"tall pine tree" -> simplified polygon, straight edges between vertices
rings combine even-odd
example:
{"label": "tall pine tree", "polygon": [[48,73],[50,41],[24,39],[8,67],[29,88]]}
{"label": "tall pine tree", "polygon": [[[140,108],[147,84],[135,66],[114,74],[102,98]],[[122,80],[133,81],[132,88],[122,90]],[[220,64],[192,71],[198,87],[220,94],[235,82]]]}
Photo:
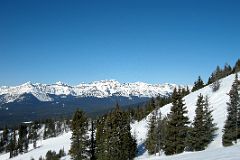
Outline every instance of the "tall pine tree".
{"label": "tall pine tree", "polygon": [[207,146],[213,139],[215,134],[216,129],[216,124],[213,122],[212,111],[209,106],[209,103],[207,95],[204,99],[203,95],[199,94],[198,99],[196,105],[198,107],[196,107],[194,120],[192,125],[189,129],[187,140],[188,150],[193,151],[199,151],[204,150]]}
{"label": "tall pine tree", "polygon": [[193,147],[195,151],[199,151],[204,150],[204,140],[203,140],[205,135],[204,120],[204,110],[203,112],[204,106],[204,100],[202,95],[200,94],[198,97],[198,99],[196,105],[197,106],[195,112],[196,115],[195,116],[193,124],[193,130],[192,128],[193,134]]}
{"label": "tall pine tree", "polygon": [[150,155],[154,154],[155,154],[155,156],[158,151],[157,150],[157,143],[158,145],[157,136],[157,125],[156,112],[154,111],[151,115],[149,122],[147,137],[145,144],[147,150]]}
{"label": "tall pine tree", "polygon": [[205,101],[203,111],[204,115],[203,113],[204,130],[205,134],[204,139],[204,145],[206,148],[208,144],[212,141],[213,141],[214,135],[215,137],[215,132],[218,128],[217,129],[217,125],[218,124],[214,123],[213,115],[212,114],[213,110],[210,107],[209,101],[209,97],[207,96],[204,97],[204,103]]}
{"label": "tall pine tree", "polygon": [[177,91],[175,88],[172,97],[172,105],[170,113],[168,116],[169,119],[167,123],[167,129],[166,133],[165,146],[164,151],[166,155],[178,154],[179,153],[183,152],[186,146],[186,139],[187,131],[188,129],[187,124],[189,124],[189,120],[186,114],[187,114],[187,108],[184,103],[182,99],[183,96],[180,93],[180,91]]}
{"label": "tall pine tree", "polygon": [[232,85],[232,87],[229,93],[230,101],[228,102],[227,103],[228,108],[227,109],[228,112],[227,119],[225,122],[224,128],[223,131],[224,133],[222,139],[223,146],[231,146],[233,143],[233,141],[237,142],[238,135],[239,129],[238,118],[239,120],[238,114],[240,106],[240,98],[238,92],[239,83],[238,79],[238,75],[236,73],[235,78],[235,79]]}
{"label": "tall pine tree", "polygon": [[74,115],[72,119],[72,123],[71,127],[72,133],[71,141],[72,139],[71,146],[69,152],[73,160],[82,160],[87,159],[88,155],[87,146],[88,148],[88,140],[87,136],[88,124],[88,120],[83,111],[77,110]]}

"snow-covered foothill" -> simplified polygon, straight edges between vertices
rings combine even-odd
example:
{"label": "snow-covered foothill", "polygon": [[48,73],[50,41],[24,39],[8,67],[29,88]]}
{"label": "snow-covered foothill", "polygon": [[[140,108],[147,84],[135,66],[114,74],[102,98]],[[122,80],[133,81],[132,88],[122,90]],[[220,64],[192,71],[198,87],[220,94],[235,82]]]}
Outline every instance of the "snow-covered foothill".
{"label": "snow-covered foothill", "polygon": [[[192,122],[195,116],[196,102],[199,94],[202,94],[204,96],[208,96],[209,98],[210,107],[213,109],[213,115],[214,121],[217,125],[218,129],[216,132],[216,138],[215,136],[213,143],[212,141],[206,150],[201,153],[209,152],[213,151],[222,150],[224,150],[219,148],[223,148],[222,143],[222,136],[223,132],[222,131],[227,114],[227,107],[226,102],[230,101],[229,100],[229,96],[226,94],[230,91],[235,75],[233,74],[229,76],[220,80],[221,84],[219,91],[213,92],[211,86],[207,86],[197,91],[191,93],[185,97],[184,98],[185,103],[187,107],[188,112],[188,116]],[[145,142],[147,134],[148,128],[148,121],[151,114],[149,114],[146,118],[139,122],[136,122],[131,125],[132,127],[132,133],[135,133],[137,140],[139,148],[140,146],[141,151],[138,158],[136,159],[147,159],[151,158],[154,159],[159,159],[155,156],[150,156],[148,155],[146,150],[144,150],[144,146],[143,143]],[[167,104],[158,110],[158,112],[161,112],[163,116],[168,114],[172,105],[171,104]],[[240,146],[235,146],[237,147],[233,147],[234,149],[238,148],[240,151]],[[184,155],[187,154],[197,154],[195,153],[183,153]],[[199,160],[202,158],[198,158]],[[160,159],[163,157],[159,158]]]}

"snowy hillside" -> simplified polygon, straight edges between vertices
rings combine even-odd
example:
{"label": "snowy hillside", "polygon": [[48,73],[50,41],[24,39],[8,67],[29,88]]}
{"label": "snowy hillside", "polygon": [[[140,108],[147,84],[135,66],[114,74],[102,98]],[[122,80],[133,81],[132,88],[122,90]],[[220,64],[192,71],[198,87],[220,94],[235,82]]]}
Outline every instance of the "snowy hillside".
{"label": "snowy hillside", "polygon": [[[145,151],[143,143],[145,142],[147,131],[147,123],[149,116],[139,122],[136,122],[131,125],[132,129],[132,133],[136,135],[137,141],[138,142],[139,156],[135,159],[148,160],[183,160],[201,160],[205,159],[214,160],[216,159],[221,160],[238,160],[240,156],[240,145],[235,145],[231,147],[222,147],[222,141],[221,143],[223,125],[226,118],[227,113],[227,109],[226,103],[229,99],[227,94],[231,87],[232,83],[234,79],[234,75],[231,75],[221,80],[221,86],[219,90],[213,93],[211,88],[208,85],[204,88],[190,94],[184,98],[186,105],[188,109],[188,115],[191,121],[192,121],[195,115],[196,102],[198,94],[208,95],[210,104],[214,111],[213,112],[214,121],[219,129],[217,131],[217,135],[213,142],[209,146],[205,151],[195,152],[184,152],[184,153],[172,156],[149,156],[146,150]],[[70,147],[71,141],[70,142],[71,132],[62,135],[58,137],[40,141],[38,143],[39,147],[35,150],[31,150],[32,145],[30,148],[31,151],[25,154],[13,158],[13,160],[28,160],[32,157],[37,159],[41,156],[45,156],[46,152],[49,150],[54,150],[57,152],[64,147],[65,151],[68,151]],[[161,108],[161,114],[165,115],[170,112],[171,103]],[[6,154],[0,155],[0,159],[3,160],[8,159],[9,155],[8,153]],[[70,156],[67,156],[61,159],[70,160]]]}
{"label": "snowy hillside", "polygon": [[133,96],[142,97],[155,97],[159,95],[166,95],[170,94],[177,85],[175,84],[158,84],[154,85],[141,82],[129,83],[124,83],[122,84],[117,81],[113,80],[105,80],[103,81],[97,81],[90,83],[82,83],[76,86],[70,86],[61,82],[59,82],[50,85],[46,84],[41,84],[39,83],[33,84],[30,82],[28,82],[19,86],[11,87],[6,86],[0,87],[0,94],[2,97],[0,100],[1,103],[5,103],[12,102],[19,99],[22,94],[26,93],[30,93],[34,96],[41,101],[50,101],[54,100],[48,94],[55,95],[70,95],[80,97],[95,97],[102,98],[112,96],[118,96],[129,97]]}
{"label": "snowy hillside", "polygon": [[[211,108],[213,109],[213,113],[214,123],[217,123],[218,130],[217,131],[217,135],[213,142],[210,144],[206,151],[204,151],[197,153],[184,153],[176,156],[176,159],[181,159],[181,155],[189,154],[191,158],[192,155],[197,155],[201,153],[211,153],[211,151],[213,151],[217,154],[222,154],[217,151],[221,151],[224,149],[220,149],[218,148],[222,148],[222,131],[227,114],[227,107],[226,103],[229,99],[229,96],[227,94],[230,90],[234,79],[234,75],[231,75],[223,79],[221,79],[221,84],[220,89],[216,92],[212,92],[212,88],[209,86],[204,87],[204,88],[192,93],[185,97],[184,98],[188,111],[188,116],[192,122],[195,115],[196,104],[197,98],[200,93],[205,96],[208,95]],[[148,156],[148,152],[144,150],[143,142],[144,143],[146,139],[147,129],[147,123],[149,116],[147,118],[139,122],[134,123],[132,126],[132,132],[136,134],[137,138],[138,144],[142,149],[138,158],[136,159],[149,159],[150,157],[153,159],[158,159],[158,158],[154,156]],[[171,104],[169,104],[159,109],[164,116],[170,112]],[[234,147],[236,151],[236,147],[239,151],[240,147],[239,145]],[[203,158],[200,158],[201,156],[195,159],[208,159],[207,157]],[[172,155],[171,158],[169,156],[168,158],[172,159]],[[159,159],[162,159],[162,157],[160,158]],[[224,158],[227,159],[227,157]]]}

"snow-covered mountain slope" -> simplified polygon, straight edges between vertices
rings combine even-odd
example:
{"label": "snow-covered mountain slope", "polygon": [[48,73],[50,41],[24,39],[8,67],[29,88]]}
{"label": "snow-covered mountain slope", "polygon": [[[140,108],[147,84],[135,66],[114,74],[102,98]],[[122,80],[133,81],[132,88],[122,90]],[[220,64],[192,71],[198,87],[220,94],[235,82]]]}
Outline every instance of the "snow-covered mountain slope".
{"label": "snow-covered mountain slope", "polygon": [[[234,79],[234,75],[231,75],[221,80],[221,85],[220,89],[216,92],[212,92],[212,89],[208,86],[202,89],[197,91],[190,94],[184,98],[188,109],[188,115],[192,121],[195,115],[196,103],[197,97],[200,93],[204,95],[208,95],[211,106],[214,110],[213,113],[214,121],[219,129],[217,131],[217,135],[213,142],[209,146],[206,150],[198,152],[184,152],[184,153],[172,156],[149,156],[144,147],[143,143],[145,142],[147,131],[148,129],[147,124],[149,116],[142,120],[142,121],[131,124],[132,129],[132,133],[136,136],[138,144],[139,156],[135,159],[148,160],[193,160],[201,160],[205,159],[212,160],[239,160],[240,154],[240,145],[238,144],[231,147],[222,147],[221,139],[222,135],[222,130],[227,113],[227,108],[226,103],[229,99],[227,94],[231,87],[232,83]],[[45,156],[48,150],[54,150],[57,152],[63,148],[67,153],[69,149],[71,144],[70,136],[71,138],[71,131],[58,137],[39,141],[37,143],[39,147],[36,149],[32,150],[32,145],[30,145],[30,151],[22,155],[12,158],[14,160],[28,160],[31,158],[37,159],[41,156]],[[165,115],[170,111],[171,104],[168,104],[160,109],[162,114]],[[0,155],[0,160],[5,160],[9,158],[9,153],[5,153],[7,154]],[[70,160],[70,156],[67,156],[61,159],[64,160]]]}
{"label": "snow-covered mountain slope", "polygon": [[143,160],[239,160],[240,154],[239,149],[240,151],[240,144],[237,144],[237,145],[229,147],[221,148],[212,148],[207,150],[196,152],[186,152],[181,154],[170,156],[154,156],[138,158],[136,159]]}
{"label": "snow-covered mountain slope", "polygon": [[[0,103],[7,103],[12,102],[18,99],[22,94],[29,93],[36,97],[39,101],[54,101],[49,95],[70,95],[78,97],[95,97],[102,98],[112,96],[118,96],[129,97],[133,96],[142,97],[155,97],[159,95],[167,95],[171,94],[174,88],[179,85],[173,84],[158,84],[154,85],[141,82],[129,83],[124,83],[122,84],[117,81],[113,80],[104,80],[102,81],[97,81],[90,83],[82,83],[76,86],[70,86],[61,82],[59,82],[50,85],[37,83],[33,84],[30,82],[28,82],[19,86],[11,87],[4,86],[0,88],[0,97],[1,95]],[[185,86],[180,86],[183,87]]]}
{"label": "snow-covered mountain slope", "polygon": [[[221,79],[221,85],[219,90],[215,92],[212,92],[212,88],[209,86],[204,87],[204,88],[190,94],[185,97],[184,98],[188,111],[188,115],[191,121],[193,121],[195,115],[196,103],[198,96],[200,93],[205,96],[208,95],[211,108],[213,109],[213,115],[214,121],[217,125],[218,129],[216,133],[217,135],[212,143],[208,146],[207,150],[202,152],[204,154],[205,152],[208,153],[208,150],[214,150],[217,152],[218,150],[220,151],[222,147],[222,131],[227,114],[227,107],[226,102],[230,101],[229,100],[229,96],[227,94],[230,90],[233,82],[234,80],[234,75],[231,75],[223,79]],[[152,157],[152,159],[158,159],[157,157],[153,156],[149,157],[146,150],[144,150],[144,146],[143,143],[145,142],[148,128],[148,120],[150,116],[149,114],[146,118],[139,122],[135,122],[132,126],[132,131],[137,137],[138,146],[142,149],[140,153],[139,159],[148,159]],[[160,110],[163,115],[167,115],[170,112],[171,104],[167,104],[157,111],[160,112]],[[181,156],[180,157],[176,156],[176,159],[180,158]],[[240,146],[236,147],[240,150]],[[203,159],[201,158],[195,158],[198,159]],[[184,155],[187,153],[183,153]],[[190,154],[192,153],[188,153],[186,154]],[[201,153],[200,151],[199,154]],[[163,158],[158,158],[161,159]]]}
{"label": "snow-covered mountain slope", "polygon": [[[62,135],[57,137],[39,141],[37,143],[38,148],[34,149],[32,144],[29,145],[29,152],[15,157],[11,158],[11,160],[29,160],[32,158],[34,158],[36,160],[38,160],[40,156],[45,157],[46,153],[50,150],[58,152],[60,149],[64,149],[65,153],[66,151],[67,153],[70,148],[71,142],[70,137],[71,139],[71,132],[67,132],[69,133],[65,133]],[[0,155],[0,160],[8,160],[10,155],[11,154],[8,153]],[[68,159],[70,160],[70,158]]]}

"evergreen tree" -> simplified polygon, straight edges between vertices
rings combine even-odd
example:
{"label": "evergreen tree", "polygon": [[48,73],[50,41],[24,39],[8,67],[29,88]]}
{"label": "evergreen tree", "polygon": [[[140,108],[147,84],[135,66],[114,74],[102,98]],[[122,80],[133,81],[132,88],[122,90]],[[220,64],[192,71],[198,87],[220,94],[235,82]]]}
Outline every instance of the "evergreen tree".
{"label": "evergreen tree", "polygon": [[39,128],[39,124],[35,122],[33,122],[35,123],[31,125],[29,131],[29,139],[33,144],[34,150],[37,146],[37,141],[39,138],[38,130]]}
{"label": "evergreen tree", "polygon": [[121,131],[122,131],[120,135],[120,139],[122,147],[121,147],[124,154],[122,157],[125,159],[129,159],[130,160],[135,158],[137,150],[137,143],[135,137],[131,135],[131,131],[130,122],[131,124],[130,117],[125,113],[127,112],[123,112],[123,122]]}
{"label": "evergreen tree", "polygon": [[204,87],[204,83],[200,76],[199,76],[197,81],[194,82],[194,87],[193,85],[192,92],[193,92]]}
{"label": "evergreen tree", "polygon": [[106,118],[107,120],[107,115],[105,115],[97,120],[96,131],[96,156],[98,160],[107,160],[109,159],[108,150],[109,152],[108,145],[109,147],[108,143],[109,137],[110,137],[107,124],[108,124]]}
{"label": "evergreen tree", "polygon": [[219,79],[224,77],[224,75],[222,70],[218,65],[215,70],[211,75],[208,80],[208,84],[214,83],[216,80],[220,80]]}
{"label": "evergreen tree", "polygon": [[128,145],[130,144],[134,141],[130,131],[130,123],[129,118],[125,112],[121,111],[120,107],[117,103],[117,105],[114,111],[111,113],[110,117],[110,121],[111,125],[109,125],[113,128],[109,128],[110,134],[109,144],[110,150],[110,159],[122,160],[123,159],[133,159],[135,155],[136,151],[136,148],[133,149],[135,153],[131,153],[128,151],[132,151],[132,146]]}
{"label": "evergreen tree", "polygon": [[104,118],[99,119],[97,124],[96,139],[97,146],[96,149],[96,153],[97,159],[104,160],[110,160],[114,159],[115,160],[132,159],[135,157],[136,151],[136,141],[132,135],[131,136],[130,119],[129,114],[126,113],[121,110],[118,104],[117,104],[116,108],[111,112],[103,117]]}
{"label": "evergreen tree", "polygon": [[198,99],[196,105],[198,107],[196,107],[194,120],[192,126],[189,128],[187,138],[187,146],[186,150],[191,151],[199,151],[204,150],[207,146],[213,139],[215,132],[217,128],[215,123],[213,123],[212,111],[209,107],[208,97],[206,95],[205,99],[201,94],[198,97]]}
{"label": "evergreen tree", "polygon": [[175,88],[172,97],[172,105],[170,113],[168,116],[169,119],[167,123],[167,129],[166,133],[165,146],[164,151],[166,155],[170,155],[179,153],[183,152],[186,146],[185,142],[187,133],[187,128],[188,130],[187,124],[189,123],[188,118],[186,115],[187,113],[186,107],[184,103],[183,104],[182,96],[179,91],[178,92]]}
{"label": "evergreen tree", "polygon": [[238,59],[234,67],[233,71],[234,73],[238,73],[240,70],[240,59]]}
{"label": "evergreen tree", "polygon": [[150,114],[156,107],[154,98],[151,98],[151,99],[147,105],[146,110],[146,115]]}
{"label": "evergreen tree", "polygon": [[56,130],[55,128],[56,136],[57,136],[63,133],[62,124],[62,122],[61,121],[57,121],[56,124],[56,128],[55,126]]}
{"label": "evergreen tree", "polygon": [[18,145],[19,153],[27,152],[28,148],[28,140],[27,136],[28,132],[27,127],[26,125],[20,125],[18,130],[19,132]]}
{"label": "evergreen tree", "polygon": [[151,115],[149,122],[147,137],[145,144],[147,150],[150,155],[155,154],[155,156],[158,151],[157,152],[157,147],[158,143],[157,138],[158,134],[157,136],[157,121],[155,112],[154,111]]}
{"label": "evergreen tree", "polygon": [[10,152],[10,158],[11,158],[17,155],[18,151],[17,153],[17,145],[16,136],[16,132],[15,129],[11,135],[10,144],[9,142],[7,149],[8,147],[8,151]]}
{"label": "evergreen tree", "polygon": [[69,153],[74,160],[80,160],[87,159],[88,156],[87,151],[87,146],[88,142],[86,133],[87,133],[88,126],[88,122],[87,117],[86,117],[84,112],[79,110],[77,110],[74,115],[72,119],[72,123],[71,127],[72,133],[71,141],[72,139],[71,146]]}
{"label": "evergreen tree", "polygon": [[3,131],[3,140],[5,144],[8,142],[9,132],[9,130],[6,125]]}
{"label": "evergreen tree", "polygon": [[238,133],[238,129],[239,127],[237,121],[238,123],[238,114],[237,114],[240,104],[240,100],[238,92],[239,83],[238,81],[238,77],[236,73],[235,79],[233,83],[232,87],[229,93],[230,100],[231,101],[227,103],[228,107],[227,110],[228,112],[227,119],[225,122],[224,128],[223,131],[224,133],[222,139],[223,146],[229,146],[233,144],[233,141],[237,142]]}
{"label": "evergreen tree", "polygon": [[192,124],[188,127],[188,131],[186,137],[186,146],[185,150],[188,151],[194,151],[195,147],[194,149],[195,139],[194,135],[195,136],[194,128]]}
{"label": "evergreen tree", "polygon": [[208,79],[207,85],[208,85],[214,82],[213,77],[214,77],[213,72],[210,77]]}
{"label": "evergreen tree", "polygon": [[6,125],[3,131],[2,138],[2,143],[3,149],[2,149],[3,151],[5,147],[6,149],[6,146],[9,142],[9,129],[7,127]]}
{"label": "evergreen tree", "polygon": [[217,126],[216,122],[215,124],[214,121],[212,113],[213,111],[214,110],[210,109],[209,103],[209,99],[208,96],[205,96],[204,99],[204,103],[205,101],[204,106],[203,115],[204,125],[203,123],[205,135],[204,138],[204,145],[206,148],[208,144],[212,141],[213,141],[214,135],[215,137],[215,131],[219,128],[215,127]]}
{"label": "evergreen tree", "polygon": [[56,130],[55,123],[53,119],[47,119],[45,123],[44,133],[43,138],[46,139],[52,137],[56,137]]}
{"label": "evergreen tree", "polygon": [[60,159],[58,155],[57,155],[55,151],[53,151],[49,150],[46,154],[46,160],[59,160]]}
{"label": "evergreen tree", "polygon": [[186,95],[185,96],[191,93],[190,92],[190,91],[188,86],[187,85],[186,91]]}
{"label": "evergreen tree", "polygon": [[225,64],[223,71],[223,73],[224,77],[225,77],[231,74],[232,72],[232,68],[229,64]]}
{"label": "evergreen tree", "polygon": [[93,120],[91,120],[91,131],[90,129],[91,133],[90,146],[90,160],[96,160],[95,152],[96,148],[96,144],[95,133],[95,125]]}
{"label": "evergreen tree", "polygon": [[4,146],[3,137],[1,137],[0,140],[0,152],[1,154],[4,150]]}
{"label": "evergreen tree", "polygon": [[200,151],[205,149],[204,140],[203,140],[205,135],[204,120],[204,110],[203,112],[204,107],[204,103],[205,103],[202,95],[200,94],[198,97],[198,99],[196,105],[197,106],[195,112],[196,115],[195,116],[193,123],[193,135],[195,135],[191,138],[195,139],[192,141],[194,142],[193,147],[195,151]]}
{"label": "evergreen tree", "polygon": [[138,105],[136,111],[135,118],[139,123],[140,119],[141,121],[144,115],[143,112],[143,108],[142,108]]}
{"label": "evergreen tree", "polygon": [[64,150],[64,148],[62,149],[60,149],[58,155],[59,158],[66,156],[66,154]]}
{"label": "evergreen tree", "polygon": [[157,135],[157,151],[159,154],[160,155],[161,155],[161,151],[163,151],[165,146],[166,129],[167,119],[166,117],[162,119],[162,116],[160,111],[158,118],[157,116],[157,125],[156,129]]}

